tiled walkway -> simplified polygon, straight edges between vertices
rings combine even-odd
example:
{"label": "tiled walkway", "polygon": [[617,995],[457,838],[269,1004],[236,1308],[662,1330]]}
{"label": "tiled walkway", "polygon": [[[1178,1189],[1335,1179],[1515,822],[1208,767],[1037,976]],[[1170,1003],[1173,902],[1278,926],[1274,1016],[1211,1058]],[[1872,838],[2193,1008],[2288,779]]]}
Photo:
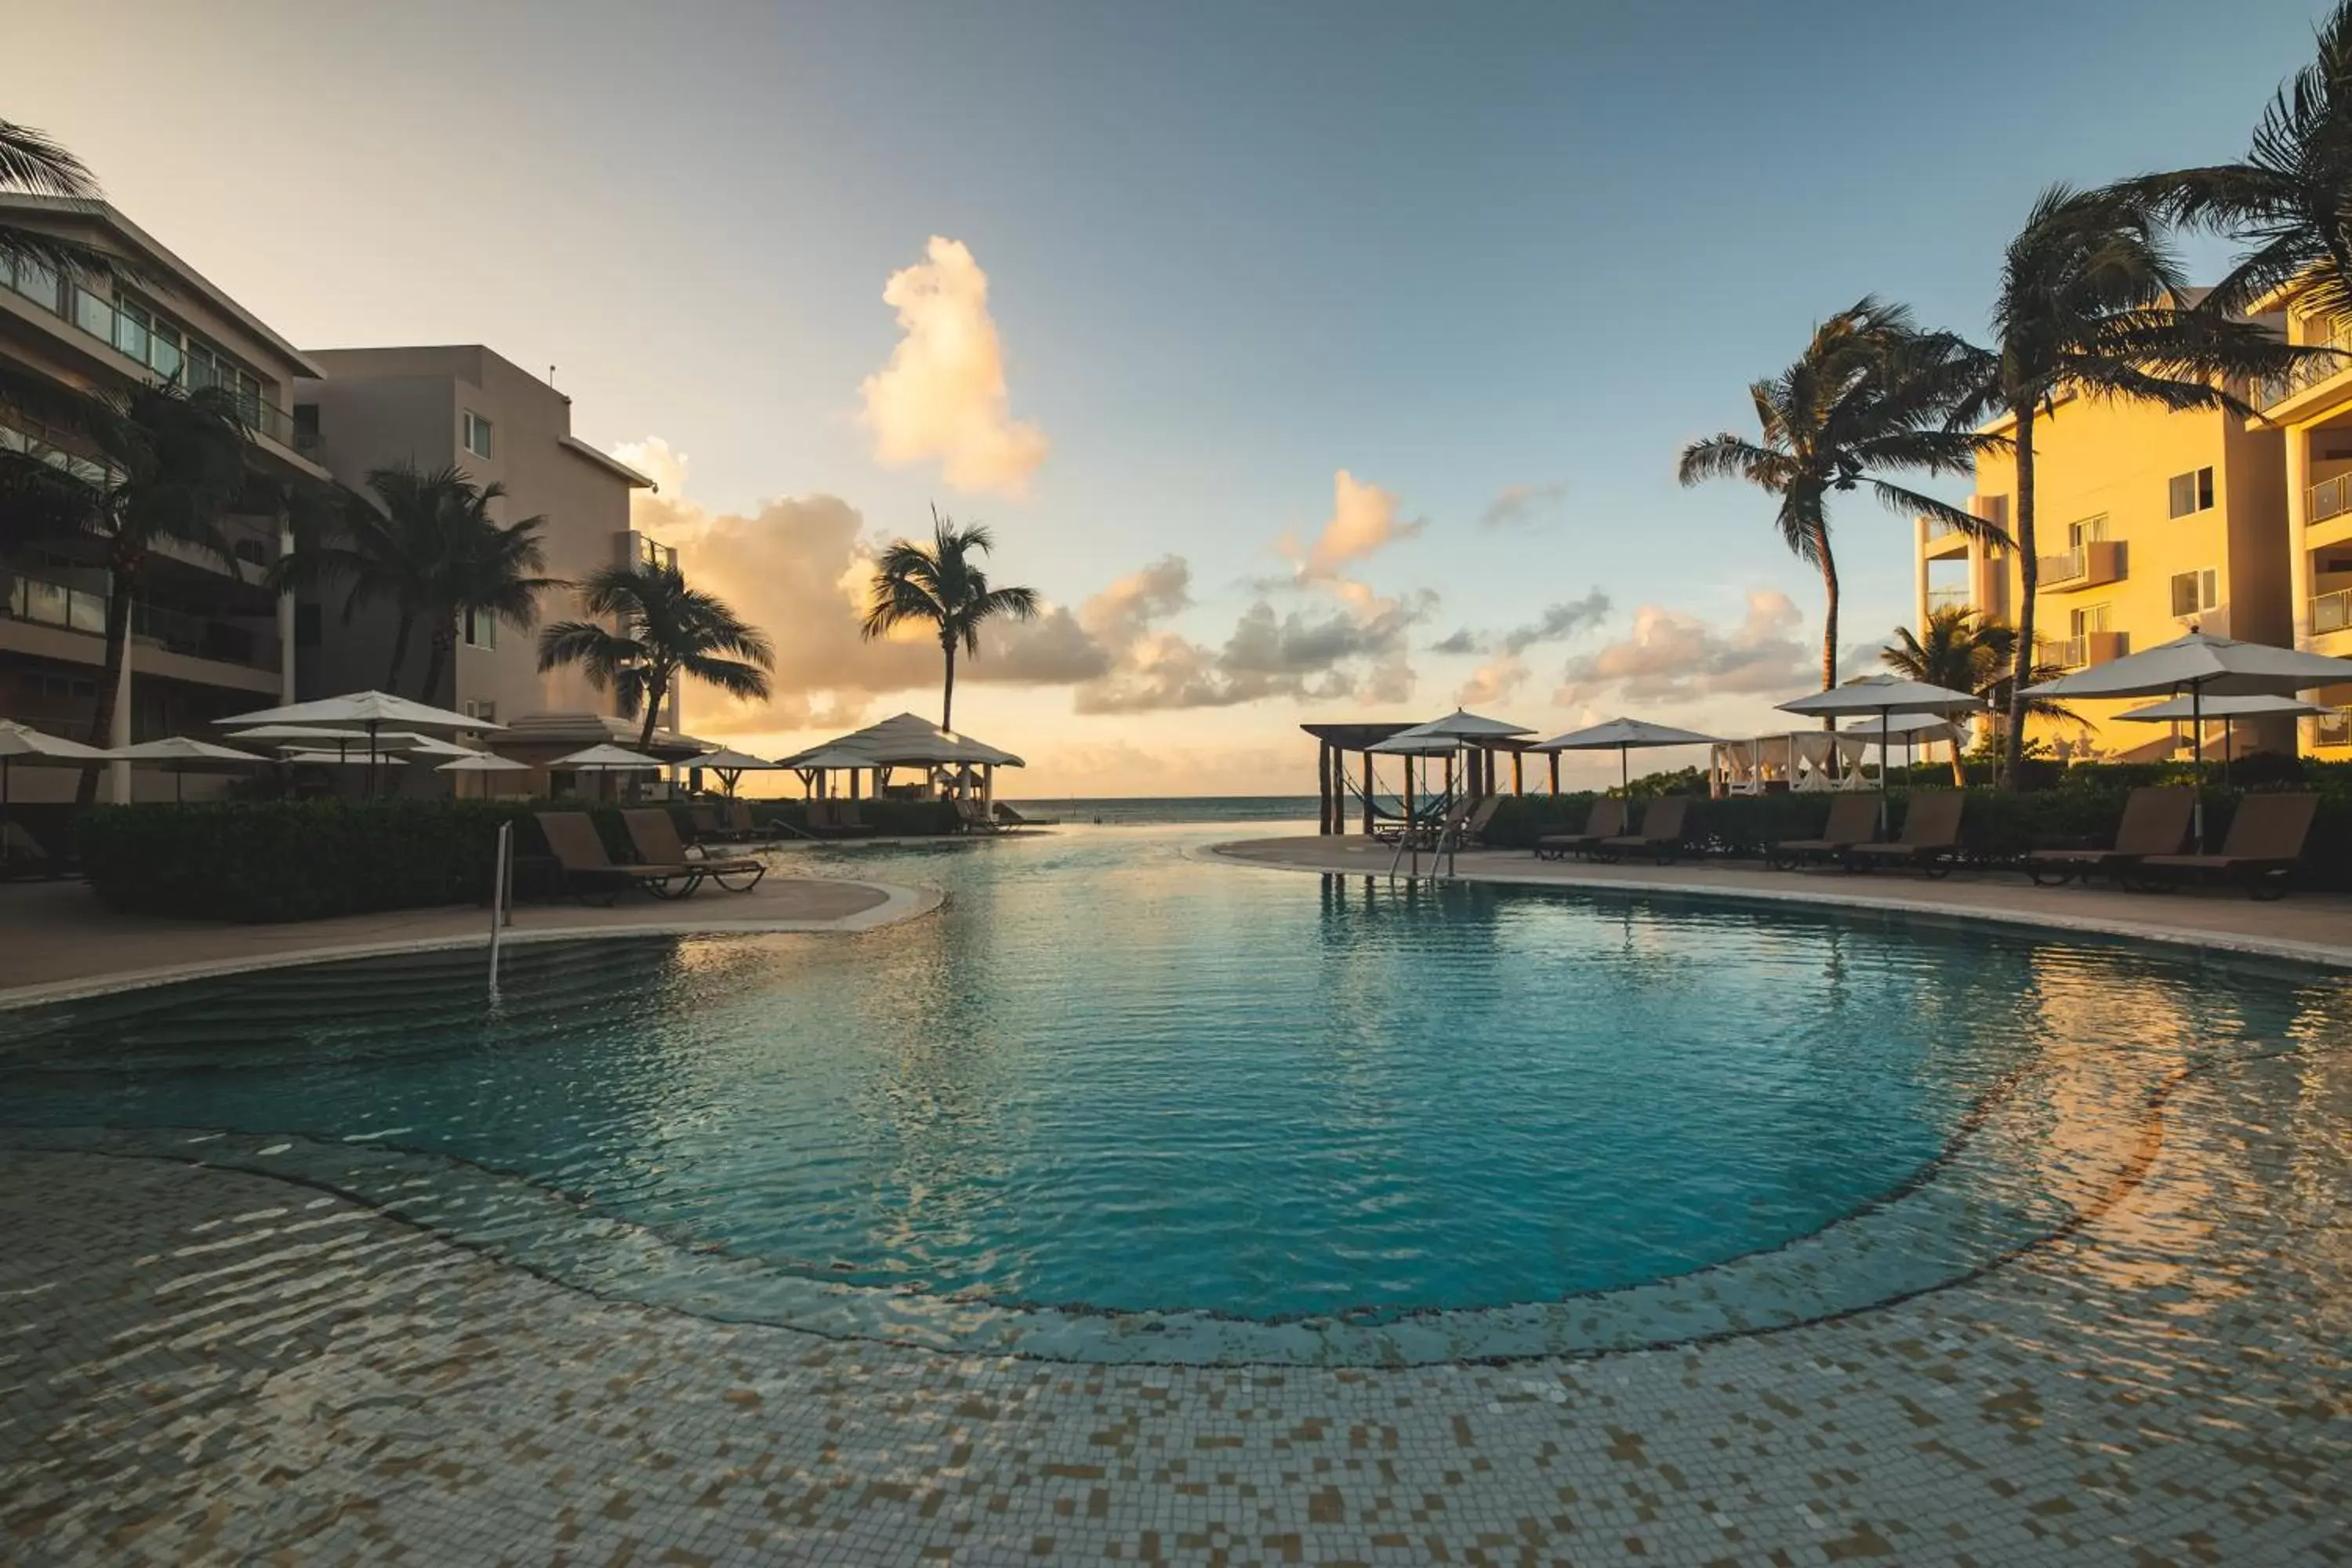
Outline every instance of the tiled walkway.
{"label": "tiled walkway", "polygon": [[[298,1180],[205,1165],[201,1142],[162,1158],[0,1147],[0,1561],[13,1563],[2348,1563],[2352,1553],[2352,1057],[2331,1040],[2188,1071],[2120,1139],[2087,1223],[1996,1268],[1918,1296],[1803,1325],[1664,1350],[1402,1370],[1096,1365],[915,1351],[600,1299]],[[2311,944],[2342,942],[2339,909],[2293,903]]]}

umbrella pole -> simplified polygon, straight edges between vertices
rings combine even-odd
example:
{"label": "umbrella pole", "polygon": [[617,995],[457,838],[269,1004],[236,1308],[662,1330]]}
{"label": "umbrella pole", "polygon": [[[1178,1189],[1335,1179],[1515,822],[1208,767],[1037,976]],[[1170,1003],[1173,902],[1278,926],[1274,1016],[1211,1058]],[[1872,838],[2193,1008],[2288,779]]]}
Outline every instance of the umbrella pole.
{"label": "umbrella pole", "polygon": [[2194,793],[2194,833],[2199,855],[2207,852],[2202,793],[2202,752],[2201,681],[2191,685],[2193,747]]}
{"label": "umbrella pole", "polygon": [[1630,747],[1621,745],[1621,796],[1630,799],[1630,787],[1629,764]]}

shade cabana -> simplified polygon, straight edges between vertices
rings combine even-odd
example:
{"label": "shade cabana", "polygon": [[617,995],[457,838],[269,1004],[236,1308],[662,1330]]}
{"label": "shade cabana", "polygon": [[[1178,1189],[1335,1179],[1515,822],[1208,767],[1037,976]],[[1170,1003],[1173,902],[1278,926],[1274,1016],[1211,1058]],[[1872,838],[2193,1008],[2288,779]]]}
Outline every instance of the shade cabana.
{"label": "shade cabana", "polygon": [[[1299,727],[1318,741],[1318,832],[1325,836],[1348,833],[1351,794],[1360,804],[1360,832],[1373,834],[1384,814],[1377,805],[1379,789],[1374,745],[1415,726],[1412,721],[1347,723],[1305,723]],[[1351,773],[1350,757],[1361,755],[1360,784]]]}
{"label": "shade cabana", "polygon": [[853,799],[857,770],[875,769],[877,795],[886,786],[887,771],[902,765],[932,768],[976,765],[981,769],[982,799],[992,800],[993,770],[998,766],[1025,767],[1024,759],[968,735],[944,730],[915,714],[903,712],[871,726],[834,739],[780,760],[782,764],[803,772],[804,777],[845,767],[851,772]]}

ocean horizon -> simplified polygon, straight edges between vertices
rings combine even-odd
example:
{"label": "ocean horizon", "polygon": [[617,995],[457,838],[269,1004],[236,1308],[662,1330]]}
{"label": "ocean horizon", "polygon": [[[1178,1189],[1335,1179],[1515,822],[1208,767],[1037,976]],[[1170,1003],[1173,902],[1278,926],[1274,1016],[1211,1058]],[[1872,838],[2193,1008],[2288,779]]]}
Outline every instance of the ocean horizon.
{"label": "ocean horizon", "polygon": [[1057,818],[1060,822],[1128,826],[1178,823],[1311,821],[1318,816],[1318,801],[1316,796],[1286,795],[1181,797],[1001,797],[1026,816]]}

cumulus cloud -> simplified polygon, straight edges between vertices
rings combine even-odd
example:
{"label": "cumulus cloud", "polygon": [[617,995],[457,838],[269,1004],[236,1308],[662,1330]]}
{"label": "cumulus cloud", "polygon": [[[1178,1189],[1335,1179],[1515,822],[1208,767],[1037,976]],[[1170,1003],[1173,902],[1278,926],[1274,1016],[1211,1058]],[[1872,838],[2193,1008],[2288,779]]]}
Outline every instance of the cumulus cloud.
{"label": "cumulus cloud", "polygon": [[1529,672],[1523,660],[1516,655],[1507,655],[1480,668],[1455,691],[1456,707],[1470,709],[1503,704],[1514,697],[1528,678]]}
{"label": "cumulus cloud", "polygon": [[1538,484],[1522,484],[1507,487],[1493,499],[1483,510],[1478,522],[1485,528],[1507,528],[1527,523],[1557,509],[1565,500],[1566,485],[1559,480]]}
{"label": "cumulus cloud", "polygon": [[1580,599],[1549,605],[1536,620],[1495,635],[1463,627],[1431,646],[1430,651],[1442,654],[1475,655],[1499,651],[1506,656],[1516,656],[1538,644],[1565,640],[1601,624],[1612,606],[1609,595],[1595,587]]}
{"label": "cumulus cloud", "polygon": [[1049,442],[1040,428],[1012,416],[999,331],[988,308],[988,279],[965,244],[932,236],[923,261],[892,274],[882,293],[904,334],[885,366],[860,384],[864,420],[873,435],[877,460],[894,467],[937,459],[946,483],[960,489],[1019,494],[1048,452]]}
{"label": "cumulus cloud", "polygon": [[1276,548],[1293,561],[1298,578],[1310,582],[1335,578],[1342,567],[1368,559],[1387,546],[1421,531],[1427,520],[1403,517],[1396,495],[1379,487],[1357,480],[1347,469],[1335,472],[1333,510],[1311,545],[1301,546],[1294,537],[1286,537]]}
{"label": "cumulus cloud", "polygon": [[1075,703],[1080,712],[1110,713],[1231,706],[1277,697],[1319,701],[1395,702],[1409,697],[1414,677],[1405,658],[1412,626],[1427,615],[1434,596],[1421,594],[1403,599],[1371,598],[1340,606],[1280,610],[1261,598],[1244,610],[1223,644],[1213,648],[1171,631],[1149,631],[1129,644],[1110,679],[1079,688]]}
{"label": "cumulus cloud", "polygon": [[1659,702],[1685,701],[1714,695],[1770,692],[1802,688],[1819,653],[1792,634],[1804,618],[1788,595],[1761,589],[1748,595],[1746,616],[1738,626],[1723,631],[1694,616],[1654,605],[1638,608],[1629,637],[1569,661],[1555,702],[1571,708],[1612,691],[1628,700]]}
{"label": "cumulus cloud", "polygon": [[[868,532],[860,511],[835,496],[815,495],[769,500],[752,514],[712,513],[689,499],[688,458],[657,437],[615,448],[614,456],[660,482],[661,491],[633,496],[632,522],[638,530],[678,550],[687,575],[768,632],[777,649],[772,701],[763,705],[740,703],[693,684],[685,696],[688,729],[711,736],[853,725],[862,721],[877,695],[933,689],[940,679],[941,658],[934,641],[920,636],[866,642],[858,635],[860,614],[881,541]],[[1099,679],[1111,668],[1111,655],[1068,608],[1051,605],[1035,620],[991,627],[981,658],[959,663],[959,681],[1048,685]]]}

